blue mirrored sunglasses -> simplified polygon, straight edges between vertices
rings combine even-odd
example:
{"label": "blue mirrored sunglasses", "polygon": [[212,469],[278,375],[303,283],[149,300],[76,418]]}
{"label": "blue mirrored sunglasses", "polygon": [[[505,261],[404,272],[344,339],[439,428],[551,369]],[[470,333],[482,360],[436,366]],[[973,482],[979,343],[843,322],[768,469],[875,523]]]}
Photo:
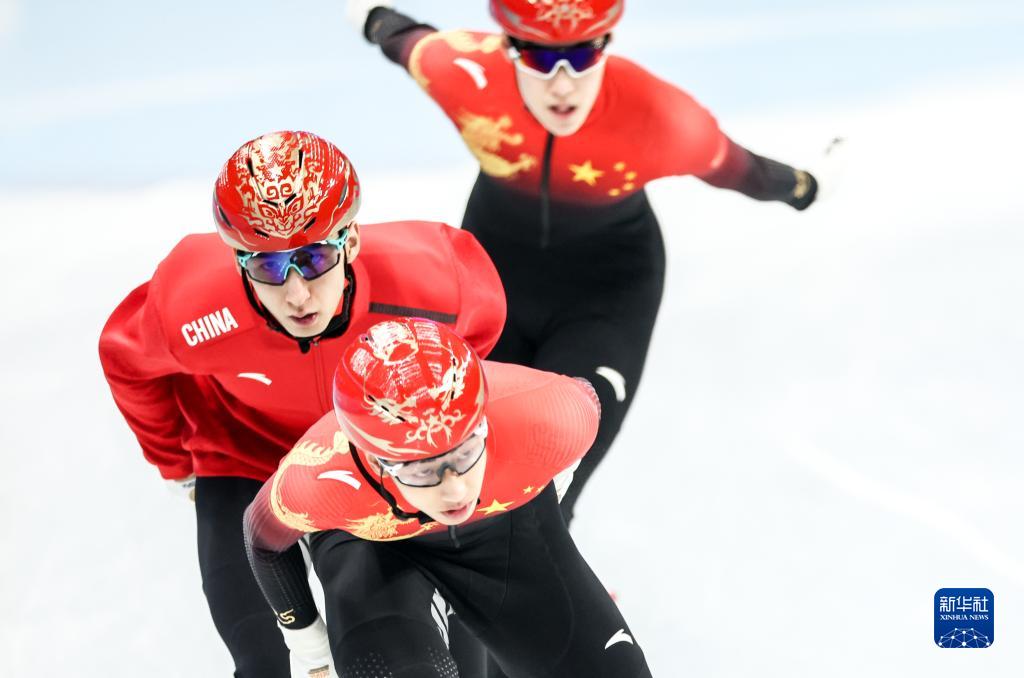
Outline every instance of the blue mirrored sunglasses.
{"label": "blue mirrored sunglasses", "polygon": [[602,62],[609,39],[606,36],[593,41],[558,47],[550,46],[510,39],[510,56],[519,68],[524,68],[536,76],[546,79],[554,78],[559,67],[563,67],[571,77],[581,77]]}
{"label": "blue mirrored sunglasses", "polygon": [[318,278],[337,266],[341,259],[343,247],[348,238],[349,228],[345,227],[336,239],[328,239],[295,249],[269,252],[236,252],[236,258],[239,265],[252,280],[265,284],[278,286],[283,285],[292,269],[308,282]]}

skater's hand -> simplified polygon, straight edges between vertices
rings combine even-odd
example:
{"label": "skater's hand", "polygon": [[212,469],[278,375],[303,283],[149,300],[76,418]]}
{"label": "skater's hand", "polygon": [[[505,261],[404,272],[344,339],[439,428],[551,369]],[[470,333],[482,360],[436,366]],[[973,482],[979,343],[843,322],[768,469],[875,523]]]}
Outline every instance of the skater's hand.
{"label": "skater's hand", "polygon": [[817,197],[818,189],[818,183],[814,175],[807,171],[803,170],[796,170],[796,186],[791,197],[787,202],[790,206],[801,212],[814,203]]}
{"label": "skater's hand", "polygon": [[165,480],[166,486],[171,493],[175,495],[193,502],[195,501],[195,496],[196,476],[193,474],[181,479]]}
{"label": "skater's hand", "polygon": [[319,617],[311,625],[301,629],[291,629],[278,624],[290,653],[290,664],[291,678],[338,678],[331,655],[327,629],[323,619]]}
{"label": "skater's hand", "polygon": [[347,0],[346,11],[346,15],[349,22],[357,31],[361,36],[366,36],[365,30],[366,22],[371,11],[378,7],[385,7],[389,8],[393,7],[391,0]]}
{"label": "skater's hand", "polygon": [[836,193],[841,184],[849,158],[849,141],[841,136],[835,136],[827,145],[823,153],[811,163],[811,168],[820,184],[816,201],[829,200]]}

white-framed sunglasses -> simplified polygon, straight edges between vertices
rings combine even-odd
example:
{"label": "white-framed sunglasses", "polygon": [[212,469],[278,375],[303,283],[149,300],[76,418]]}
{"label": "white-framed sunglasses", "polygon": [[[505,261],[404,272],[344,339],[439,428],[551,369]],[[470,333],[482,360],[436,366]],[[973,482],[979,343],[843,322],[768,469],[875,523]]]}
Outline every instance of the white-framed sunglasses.
{"label": "white-framed sunglasses", "polygon": [[564,69],[570,77],[579,78],[603,64],[607,57],[605,50],[610,41],[610,36],[603,36],[596,40],[564,46],[548,46],[509,38],[508,55],[518,69],[533,76],[546,80],[554,78],[560,67]]}

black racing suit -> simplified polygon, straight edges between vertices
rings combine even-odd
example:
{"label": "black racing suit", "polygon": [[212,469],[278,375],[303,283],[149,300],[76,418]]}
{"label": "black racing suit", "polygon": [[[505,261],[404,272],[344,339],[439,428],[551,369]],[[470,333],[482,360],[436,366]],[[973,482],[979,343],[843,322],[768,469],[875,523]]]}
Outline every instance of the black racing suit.
{"label": "black racing suit", "polygon": [[[338,678],[477,678],[482,666],[462,657],[455,661],[456,627],[448,627],[449,605],[463,625],[488,651],[509,678],[647,678],[651,676],[643,653],[612,599],[579,553],[560,514],[553,483],[534,500],[514,510],[457,528],[457,539],[444,532],[396,541],[366,541],[339,530],[314,533],[310,538],[312,563],[324,587],[328,633]],[[253,548],[251,555],[260,582],[274,582],[264,590],[275,609],[309,609],[303,568],[277,553]]]}
{"label": "black racing suit", "polygon": [[[240,527],[246,507],[253,501],[263,484],[259,481],[241,477],[198,477],[195,490],[198,555],[203,588],[215,627],[233,657],[236,678],[284,678],[289,676],[288,650],[283,641],[273,611],[268,607],[249,566]],[[303,561],[297,544],[288,555]]]}
{"label": "black racing suit", "polygon": [[477,237],[493,260],[506,289],[508,313],[502,336],[490,357],[558,373],[584,377],[592,383],[601,401],[601,423],[596,441],[580,465],[561,505],[563,513],[570,520],[579,494],[612,443],[629,408],[641,376],[663,290],[665,255],[660,228],[643,190],[612,206],[591,207],[551,201],[549,206],[528,195],[512,193],[481,172],[467,204],[463,226]]}
{"label": "black racing suit", "polygon": [[[550,191],[551,157],[560,140],[548,133],[538,194],[524,193],[481,172],[472,191],[462,225],[476,236],[496,265],[509,301],[506,325],[491,358],[587,379],[593,384],[601,400],[602,414],[598,437],[582,463],[561,506],[566,519],[571,521],[578,496],[615,439],[631,403],[642,373],[663,290],[665,257],[660,227],[642,189],[617,202],[598,205],[562,202]],[[778,200],[802,211],[814,201],[818,185],[812,175],[755,154],[731,142],[726,165],[700,179],[714,186],[735,190],[758,200]],[[388,8],[378,7],[369,13],[363,34],[391,60],[406,68],[414,44],[436,30]]]}

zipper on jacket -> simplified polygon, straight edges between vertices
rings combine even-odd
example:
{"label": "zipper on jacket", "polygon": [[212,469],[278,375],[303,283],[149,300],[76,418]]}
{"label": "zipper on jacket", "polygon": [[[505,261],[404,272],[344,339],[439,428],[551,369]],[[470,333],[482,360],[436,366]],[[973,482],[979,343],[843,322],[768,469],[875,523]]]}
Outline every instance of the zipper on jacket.
{"label": "zipper on jacket", "polygon": [[540,247],[543,249],[547,248],[550,242],[551,232],[550,193],[550,168],[554,139],[554,135],[549,132],[546,141],[542,164],[540,194],[540,210],[541,234]]}
{"label": "zipper on jacket", "polygon": [[456,525],[448,525],[448,533],[451,540],[456,549],[460,549],[461,545],[457,536],[456,529]]}
{"label": "zipper on jacket", "polygon": [[310,345],[314,360],[315,380],[315,385],[317,389],[317,397],[323,414],[330,410],[332,406],[325,394],[326,390],[323,375],[323,360],[319,337],[310,340]]}

